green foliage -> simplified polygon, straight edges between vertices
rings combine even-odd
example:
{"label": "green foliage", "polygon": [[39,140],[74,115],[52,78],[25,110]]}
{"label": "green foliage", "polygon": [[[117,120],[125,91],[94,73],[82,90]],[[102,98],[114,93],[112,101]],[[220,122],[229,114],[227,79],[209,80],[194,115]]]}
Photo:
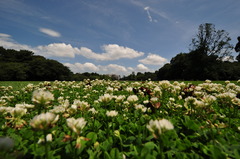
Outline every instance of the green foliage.
{"label": "green foliage", "polygon": [[70,80],[72,75],[72,73],[67,67],[60,63],[54,60],[45,59],[45,58],[41,56],[37,56],[33,55],[33,52],[25,50],[15,51],[17,50],[7,50],[2,47],[0,47],[0,81],[24,81],[29,80],[27,81],[47,80],[51,81],[56,80]]}
{"label": "green foliage", "polygon": [[[22,89],[14,90],[8,86],[1,86],[0,114],[2,117],[0,120],[1,131],[0,132],[0,148],[4,147],[4,151],[0,151],[0,158],[89,158],[93,159],[98,158],[105,158],[109,159],[116,158],[122,159],[127,158],[204,158],[239,158],[240,154],[239,113],[237,102],[239,99],[239,81],[235,83],[231,83],[228,81],[221,83],[214,83],[210,81],[195,83],[198,88],[192,88],[194,93],[183,96],[190,84],[181,82],[157,81],[159,82],[149,81],[144,83],[138,82],[122,82],[103,80],[85,80],[82,82],[69,82],[63,81],[45,82],[41,82],[34,85],[25,85]],[[58,109],[64,112],[54,112],[60,116],[58,121],[45,131],[35,130],[29,125],[30,121],[38,114],[37,108],[26,108],[28,112],[20,118],[26,122],[22,125],[15,125],[10,122],[14,117],[11,113],[10,109],[14,109],[18,104],[30,104],[36,107],[36,103],[31,102],[32,92],[37,89],[48,90],[54,95],[54,100],[43,108],[40,112],[53,112]],[[153,134],[147,127],[151,120],[162,119],[168,119],[173,124],[174,128],[156,135]],[[67,119],[72,117],[76,119],[82,117],[88,122],[79,134],[74,133],[67,124]],[[156,97],[161,106],[155,108],[154,112],[147,106],[146,101],[151,99],[151,97]],[[188,97],[204,102],[206,104],[192,106],[186,105]],[[148,88],[152,92],[148,95],[140,91],[136,93],[128,87],[133,88]],[[101,102],[100,97],[107,93],[113,98],[107,102]],[[7,136],[15,144],[7,145],[1,137]],[[138,100],[130,104],[127,98],[133,95],[137,95]],[[115,116],[107,116],[105,112],[114,110],[119,113]],[[45,142],[44,137],[51,133],[52,140]],[[120,103],[115,100],[121,95],[125,97]],[[79,101],[87,103],[89,107],[82,107]],[[146,110],[136,109],[141,104]],[[215,102],[208,102],[209,95]],[[222,95],[232,95],[228,97],[222,97]],[[95,108],[95,114],[91,109]]]}
{"label": "green foliage", "polygon": [[215,25],[210,23],[207,23],[199,25],[198,32],[196,35],[196,37],[192,39],[192,44],[189,45],[192,46],[191,52],[192,51],[199,50],[204,54],[209,55],[213,55],[218,56],[219,59],[227,58],[231,59],[231,51],[233,48],[233,46],[229,43],[231,39],[229,36],[229,32],[228,34],[225,30],[217,30],[215,29]]}

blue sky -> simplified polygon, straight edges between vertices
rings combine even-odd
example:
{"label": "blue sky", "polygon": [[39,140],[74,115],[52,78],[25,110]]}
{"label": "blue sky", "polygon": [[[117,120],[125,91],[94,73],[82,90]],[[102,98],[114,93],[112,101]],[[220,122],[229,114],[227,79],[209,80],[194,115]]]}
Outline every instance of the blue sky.
{"label": "blue sky", "polygon": [[[0,0],[0,45],[5,48],[18,50],[23,49],[31,50],[37,55],[41,55],[47,58],[56,60],[67,66],[74,72],[96,72],[102,74],[112,74],[127,75],[132,73],[153,71],[157,70],[179,53],[184,52],[189,52],[189,45],[192,39],[197,32],[199,24],[208,23],[214,23],[216,29],[223,29],[228,32],[232,39],[231,43],[235,45],[240,34],[240,0]],[[237,55],[233,50],[233,55]]]}

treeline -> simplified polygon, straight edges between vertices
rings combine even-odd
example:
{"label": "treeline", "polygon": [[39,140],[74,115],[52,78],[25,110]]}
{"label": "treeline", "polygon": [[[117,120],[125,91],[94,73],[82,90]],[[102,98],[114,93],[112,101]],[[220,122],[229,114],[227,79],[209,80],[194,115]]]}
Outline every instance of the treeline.
{"label": "treeline", "polygon": [[147,79],[156,80],[204,80],[208,79],[213,80],[240,80],[240,61],[236,61],[232,62],[219,60],[217,55],[205,55],[201,50],[196,50],[189,53],[180,53],[171,59],[169,63],[166,64],[158,70],[152,73],[150,72],[141,73],[139,72],[135,74],[134,72],[128,76],[121,78],[124,80],[149,80]]}
{"label": "treeline", "polygon": [[11,49],[6,49],[2,47],[0,47],[0,81],[43,81],[66,80],[74,80],[79,81],[85,79],[119,79],[119,77],[114,75],[100,75],[96,73],[77,73],[75,74],[69,70],[69,68],[65,66],[61,63],[55,60],[46,59],[45,57],[36,55],[35,56],[33,52],[26,50],[22,50],[18,51]]}
{"label": "treeline", "polygon": [[143,72],[145,73],[137,72],[136,75],[133,71],[130,75],[121,77],[116,75],[101,75],[97,73],[74,73],[70,71],[68,67],[65,66],[57,61],[47,59],[42,56],[34,55],[34,53],[30,51],[26,50],[22,50],[18,51],[10,49],[5,49],[2,47],[0,47],[0,81],[43,81],[66,80],[70,80],[81,81],[85,79],[91,79],[89,80],[98,79],[123,80],[143,81],[148,80],[203,80],[207,79],[214,80],[236,80],[240,79],[240,61],[231,62],[227,61],[223,61],[219,59],[219,56],[215,55],[206,55],[203,51],[199,50],[192,51],[189,53],[180,53],[171,59],[170,63],[166,64],[158,70],[154,72]]}
{"label": "treeline", "polygon": [[169,79],[172,80],[204,80],[208,79],[213,80],[236,80],[240,79],[240,62],[236,62],[223,61],[217,58],[219,57],[215,55],[208,55],[204,54],[201,50],[196,50],[189,53],[181,53],[171,59],[170,63],[166,64],[156,72],[159,80]]}
{"label": "treeline", "polygon": [[22,50],[18,51],[10,49],[6,49],[2,47],[0,47],[0,80],[3,81],[42,81],[47,80],[51,81],[56,80],[70,80],[72,76],[73,73],[65,66],[57,61],[48,59],[44,58],[46,57],[34,55],[34,53],[30,51],[26,50]]}

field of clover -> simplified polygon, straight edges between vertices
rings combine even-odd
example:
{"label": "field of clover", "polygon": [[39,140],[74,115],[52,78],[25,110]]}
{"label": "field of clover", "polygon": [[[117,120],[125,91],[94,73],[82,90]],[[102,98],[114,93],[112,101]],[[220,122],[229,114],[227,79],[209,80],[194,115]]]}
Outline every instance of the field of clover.
{"label": "field of clover", "polygon": [[240,99],[240,80],[232,84],[229,80],[224,83],[214,83],[209,80],[195,85],[183,82],[157,81],[134,82],[122,81],[94,80],[85,80],[81,82],[67,81],[41,82],[35,85],[29,84],[21,89],[16,91],[10,86],[0,86],[0,159],[5,158],[25,158],[23,159],[42,158],[50,159],[57,158],[66,158],[70,159],[81,158],[86,158],[95,159],[99,158],[110,159],[141,158],[146,159],[179,158],[213,158],[217,159],[222,158],[240,158],[240,121],[239,117]]}

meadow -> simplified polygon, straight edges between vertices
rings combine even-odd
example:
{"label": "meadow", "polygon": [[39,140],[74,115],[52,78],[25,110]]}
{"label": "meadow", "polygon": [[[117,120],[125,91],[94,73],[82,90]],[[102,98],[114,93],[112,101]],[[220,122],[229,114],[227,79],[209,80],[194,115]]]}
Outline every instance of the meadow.
{"label": "meadow", "polygon": [[83,158],[97,159],[96,158],[116,159],[134,158],[138,159],[187,158],[211,158],[215,159],[224,158],[240,158],[240,121],[239,117],[240,97],[240,81],[230,82],[231,81],[215,82],[208,80],[202,82],[160,81],[131,82],[125,81],[95,80],[85,80],[81,82],[70,81],[38,82],[0,82],[0,125],[1,129],[0,134],[0,158],[22,158],[26,159],[31,158],[45,158],[50,159],[57,158]]}

